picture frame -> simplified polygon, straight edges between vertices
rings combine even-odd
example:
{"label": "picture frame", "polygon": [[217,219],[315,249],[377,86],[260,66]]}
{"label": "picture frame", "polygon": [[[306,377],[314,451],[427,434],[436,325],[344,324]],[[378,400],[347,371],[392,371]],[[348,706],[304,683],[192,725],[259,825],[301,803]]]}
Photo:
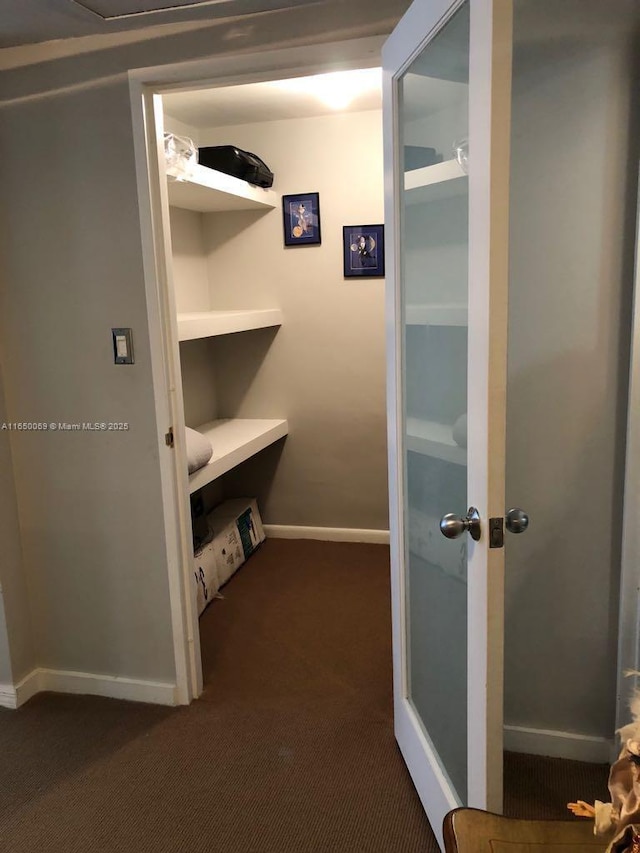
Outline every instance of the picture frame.
{"label": "picture frame", "polygon": [[382,277],[385,273],[384,225],[343,225],[343,253],[344,277]]}
{"label": "picture frame", "polygon": [[282,200],[284,235],[284,246],[298,246],[319,245],[321,241],[321,230],[319,196],[318,192],[283,195]]}

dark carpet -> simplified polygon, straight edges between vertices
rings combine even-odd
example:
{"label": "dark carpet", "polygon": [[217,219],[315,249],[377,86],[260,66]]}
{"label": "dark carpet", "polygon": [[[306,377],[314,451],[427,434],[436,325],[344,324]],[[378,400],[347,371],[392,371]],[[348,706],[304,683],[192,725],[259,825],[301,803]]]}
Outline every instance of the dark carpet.
{"label": "dark carpet", "polygon": [[[384,546],[269,540],[223,589],[224,599],[213,601],[201,620],[205,692],[188,708],[171,709],[95,698],[42,694],[16,712],[0,711],[0,850],[9,853],[135,853],[419,853],[435,853],[438,848],[393,738],[392,721],[388,550]],[[508,754],[505,763],[506,813],[530,817],[566,817],[566,800],[606,798],[606,767]]]}

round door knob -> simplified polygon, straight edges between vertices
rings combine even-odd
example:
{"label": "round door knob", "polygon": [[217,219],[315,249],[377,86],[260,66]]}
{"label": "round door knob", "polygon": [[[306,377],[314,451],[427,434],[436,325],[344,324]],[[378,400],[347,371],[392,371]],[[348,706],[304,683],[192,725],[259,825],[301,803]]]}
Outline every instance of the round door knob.
{"label": "round door knob", "polygon": [[512,508],[507,513],[505,519],[505,525],[508,531],[515,534],[518,534],[526,531],[529,525],[529,517],[522,509],[516,508]]}
{"label": "round door knob", "polygon": [[471,506],[465,518],[452,513],[445,514],[440,521],[440,530],[445,537],[451,539],[459,538],[465,531],[469,532],[472,538],[477,542],[480,538],[480,517],[477,509]]}
{"label": "round door knob", "polygon": [[467,529],[466,519],[452,513],[445,514],[440,521],[440,529],[443,535],[449,539],[455,539],[460,537]]}

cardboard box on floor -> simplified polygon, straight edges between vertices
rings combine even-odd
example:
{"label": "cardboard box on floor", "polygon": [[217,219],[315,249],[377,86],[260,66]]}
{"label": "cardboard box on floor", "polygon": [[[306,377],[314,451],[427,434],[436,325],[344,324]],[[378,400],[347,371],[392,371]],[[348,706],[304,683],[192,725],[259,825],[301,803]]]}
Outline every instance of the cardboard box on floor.
{"label": "cardboard box on floor", "polygon": [[194,557],[194,571],[197,588],[197,599],[198,613],[201,614],[223,584],[227,581],[266,538],[256,500],[241,498],[224,502],[208,515],[208,522],[214,538]]}

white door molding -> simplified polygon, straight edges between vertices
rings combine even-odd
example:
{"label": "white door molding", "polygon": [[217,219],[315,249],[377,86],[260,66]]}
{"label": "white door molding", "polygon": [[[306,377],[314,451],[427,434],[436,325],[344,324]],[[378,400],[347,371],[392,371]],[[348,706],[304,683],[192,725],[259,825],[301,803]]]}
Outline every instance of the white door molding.
{"label": "white door molding", "polygon": [[167,190],[162,167],[163,147],[161,93],[171,90],[222,86],[381,65],[382,36],[247,54],[236,54],[129,71],[129,82],[146,295],[157,428],[156,433],[162,488],[178,703],[187,704],[202,693],[202,676],[197,612],[192,574],[192,550],[189,495],[185,454],[179,440],[172,451],[166,447],[165,434],[171,425],[178,436],[184,434],[184,425],[177,328],[171,267],[169,213]]}

